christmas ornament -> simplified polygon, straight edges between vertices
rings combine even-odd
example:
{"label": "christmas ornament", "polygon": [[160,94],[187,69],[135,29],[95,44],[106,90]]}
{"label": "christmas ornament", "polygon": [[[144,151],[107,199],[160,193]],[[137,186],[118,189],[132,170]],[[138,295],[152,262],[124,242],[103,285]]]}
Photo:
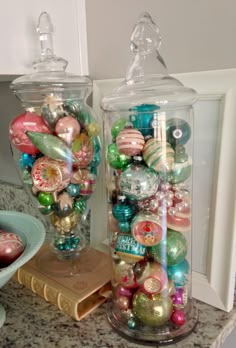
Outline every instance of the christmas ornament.
{"label": "christmas ornament", "polygon": [[140,132],[136,129],[129,127],[125,128],[121,131],[120,131],[116,139],[116,144],[119,152],[126,155],[130,156],[134,156],[139,154],[142,150],[145,142],[142,133]]}
{"label": "christmas ornament", "polygon": [[135,157],[136,162],[130,165],[125,169],[124,169],[120,175],[120,179],[119,183],[121,192],[127,196],[128,198],[132,198],[138,200],[143,200],[155,194],[157,190],[159,183],[159,178],[156,172],[150,168],[149,168],[139,163],[139,157],[137,158]]}
{"label": "christmas ornament", "polygon": [[135,240],[131,235],[127,234],[120,233],[117,237],[115,243],[115,250],[118,256],[124,261],[133,263],[137,261],[142,260],[144,257],[146,252],[146,248]]}
{"label": "christmas ornament", "polygon": [[153,133],[152,125],[151,125],[154,113],[160,108],[159,106],[150,104],[142,104],[134,107],[129,110],[135,112],[133,113],[129,116],[129,118],[133,125],[133,127],[138,129],[143,135],[144,136],[151,135],[152,137]]}
{"label": "christmas ornament", "polygon": [[19,161],[21,169],[27,169],[25,170],[29,169],[29,171],[32,167],[37,158],[36,155],[31,155],[26,153],[22,153],[22,154]]}
{"label": "christmas ornament", "polygon": [[171,320],[175,325],[180,326],[184,325],[184,324],[186,321],[185,315],[183,311],[179,309],[175,309],[172,314],[171,316]]}
{"label": "christmas ornament", "polygon": [[167,271],[168,277],[173,280],[175,287],[177,288],[181,287],[181,288],[186,285],[188,281],[189,269],[189,264],[187,260],[185,258],[185,260],[177,264],[172,266],[168,266]]}
{"label": "christmas ornament", "polygon": [[117,305],[119,309],[124,310],[125,310],[129,309],[131,304],[130,303],[130,299],[128,297],[124,296],[119,296],[121,297],[118,297],[116,301],[116,305]]}
{"label": "christmas ornament", "polygon": [[66,192],[64,192],[57,196],[57,202],[52,205],[55,214],[59,217],[65,217],[71,214],[71,213],[73,209],[73,198]]}
{"label": "christmas ornament", "polygon": [[86,130],[89,137],[95,137],[99,135],[100,133],[100,128],[98,124],[94,122],[89,123],[86,127]]}
{"label": "christmas ornament", "polygon": [[57,137],[50,134],[46,134],[38,132],[33,132],[27,131],[26,133],[32,143],[36,146],[38,150],[51,159],[68,162],[69,163],[77,162],[76,158],[75,158],[70,149],[62,140]]}
{"label": "christmas ornament", "polygon": [[92,195],[95,190],[96,186],[96,175],[95,175],[92,173],[88,173],[86,177],[84,178],[83,179],[80,185],[80,195],[88,198],[89,197]]}
{"label": "christmas ornament", "polygon": [[167,214],[167,224],[168,228],[176,231],[183,232],[187,232],[190,230],[191,226],[191,222],[190,218],[180,213],[179,214],[177,209],[172,209],[170,208]]}
{"label": "christmas ornament", "polygon": [[54,96],[54,95],[50,95],[45,98],[41,109],[41,113],[45,123],[53,130],[54,130],[56,124],[59,119],[65,115],[61,99]]}
{"label": "christmas ornament", "polygon": [[72,149],[73,153],[76,158],[76,163],[79,168],[86,168],[92,160],[93,159],[94,151],[94,146],[93,142],[90,137],[85,134],[86,133],[81,133],[72,143]]}
{"label": "christmas ornament", "polygon": [[63,217],[57,216],[55,213],[51,214],[50,217],[52,223],[56,230],[62,234],[71,232],[76,227],[80,220],[81,216],[78,214],[74,212],[73,212],[68,215],[69,216]]}
{"label": "christmas ornament", "polygon": [[147,165],[151,168],[158,172],[167,172],[171,171],[174,161],[174,151],[171,146],[168,142],[161,142],[159,141],[155,138],[150,138],[145,144],[143,150],[143,158]]}
{"label": "christmas ornament", "polygon": [[68,99],[64,101],[63,106],[64,111],[65,109],[66,114],[72,115],[78,118],[77,116],[79,115],[82,110],[82,106],[80,102],[76,99]]}
{"label": "christmas ornament", "polygon": [[73,210],[77,213],[81,215],[86,211],[87,206],[87,202],[85,198],[81,197],[77,199],[76,199],[73,204]]}
{"label": "christmas ornament", "polygon": [[43,206],[48,207],[46,206],[50,206],[52,205],[54,201],[53,197],[51,193],[44,192],[40,192],[38,195],[37,200],[38,198],[39,203]]}
{"label": "christmas ornament", "polygon": [[120,296],[124,296],[128,298],[131,298],[133,296],[133,292],[131,291],[132,290],[121,285],[118,285],[115,290],[115,294],[118,299]]}
{"label": "christmas ornament", "polygon": [[172,313],[172,302],[170,297],[162,297],[161,294],[149,295],[139,290],[133,297],[132,307],[134,313],[142,323],[148,326],[153,327],[157,327],[161,326],[167,322],[170,318]]}
{"label": "christmas ornament", "polygon": [[175,147],[178,144],[183,144],[183,145],[187,143],[191,136],[191,128],[189,124],[184,120],[179,118],[173,118],[166,121],[166,136],[167,140],[171,145]]}
{"label": "christmas ornament", "polygon": [[36,161],[33,165],[31,175],[33,183],[33,187],[32,189],[35,194],[37,191],[50,192],[58,192],[62,190],[66,187],[69,182],[70,178],[70,171],[66,163],[64,162],[53,160],[45,156],[43,156]]}
{"label": "christmas ornament", "polygon": [[80,238],[77,236],[73,234],[72,234],[68,236],[66,235],[62,236],[61,234],[60,238],[56,238],[53,243],[54,247],[60,251],[64,251],[71,252],[77,249],[80,243]]}
{"label": "christmas ornament", "polygon": [[168,229],[167,234],[167,238],[162,240],[160,243],[154,246],[149,247],[148,250],[149,255],[156,261],[164,265],[168,264],[169,265],[174,265],[184,260],[187,254],[187,242],[184,236],[179,232]]}
{"label": "christmas ornament", "polygon": [[0,231],[0,268],[6,267],[10,265],[13,262],[22,254],[24,250],[24,246],[22,241],[20,237],[14,233],[1,230]]}
{"label": "christmas ornament", "polygon": [[132,234],[135,240],[139,243],[145,246],[152,246],[158,244],[161,240],[163,236],[163,230],[158,216],[149,212],[139,212],[133,219],[131,223],[131,228]]}
{"label": "christmas ornament", "polygon": [[138,286],[136,282],[135,275],[133,269],[133,264],[128,263],[123,260],[117,259],[113,264],[113,276],[115,281],[119,284],[127,288],[135,288]]}
{"label": "christmas ornament", "polygon": [[55,127],[55,132],[58,137],[63,140],[66,144],[70,146],[72,142],[80,133],[80,125],[77,120],[74,117],[68,116],[64,117],[63,117],[58,120]]}
{"label": "christmas ornament", "polygon": [[126,222],[130,220],[131,220],[133,214],[133,210],[131,206],[125,202],[125,196],[118,196],[118,203],[113,206],[112,211],[114,217],[120,222]]}
{"label": "christmas ornament", "polygon": [[175,294],[174,294],[171,296],[172,302],[174,306],[174,307],[178,307],[179,306],[184,305],[183,295],[184,291],[184,289],[182,288],[177,288]]}
{"label": "christmas ornament", "polygon": [[137,324],[135,318],[131,317],[130,319],[129,317],[127,324],[129,329],[134,330],[136,328]]}
{"label": "christmas ornament", "polygon": [[111,133],[114,140],[115,140],[117,136],[120,132],[120,131],[124,129],[125,125],[127,124],[127,120],[124,118],[120,118],[114,122],[112,127],[111,129]]}
{"label": "christmas ornament", "polygon": [[149,274],[144,280],[140,287],[145,293],[150,294],[156,294],[161,292],[165,287],[167,283],[168,278],[167,277],[166,271],[164,269],[159,263],[155,262],[151,262],[150,265]]}
{"label": "christmas ornament", "polygon": [[114,142],[113,144],[110,144],[107,149],[106,158],[110,166],[115,169],[122,169],[126,167],[131,161],[131,157],[124,154],[121,154],[118,150],[117,146]]}
{"label": "christmas ornament", "polygon": [[34,113],[28,111],[18,116],[12,121],[9,127],[9,137],[12,145],[20,151],[29,154],[33,155],[39,153],[40,149],[34,144],[32,142],[29,138],[26,133],[28,131],[34,132],[38,132],[50,134],[51,131],[40,116]]}
{"label": "christmas ornament", "polygon": [[67,185],[66,190],[68,194],[72,197],[77,197],[79,195],[80,191],[80,185],[71,183]]}

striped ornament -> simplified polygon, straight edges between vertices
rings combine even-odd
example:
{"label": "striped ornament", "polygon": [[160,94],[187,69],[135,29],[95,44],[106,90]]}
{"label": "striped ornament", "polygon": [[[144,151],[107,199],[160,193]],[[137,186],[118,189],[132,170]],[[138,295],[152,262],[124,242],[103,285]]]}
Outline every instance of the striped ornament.
{"label": "striped ornament", "polygon": [[171,146],[168,142],[161,142],[154,138],[150,138],[145,144],[143,150],[143,158],[146,164],[150,167],[158,172],[163,172],[170,171],[172,168],[174,161],[174,151]]}
{"label": "striped ornament", "polygon": [[141,132],[136,129],[132,128],[124,128],[118,135],[116,139],[116,144],[118,149],[120,153],[130,156],[134,156],[140,154],[143,149],[145,142],[144,138]]}

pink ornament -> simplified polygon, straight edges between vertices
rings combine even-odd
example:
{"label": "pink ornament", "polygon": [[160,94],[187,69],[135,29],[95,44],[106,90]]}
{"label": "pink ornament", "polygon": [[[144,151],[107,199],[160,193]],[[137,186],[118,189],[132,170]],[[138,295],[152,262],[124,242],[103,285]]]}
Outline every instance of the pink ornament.
{"label": "pink ornament", "polygon": [[170,212],[168,212],[167,217],[167,227],[173,230],[181,232],[187,232],[190,230],[191,226],[191,222],[189,217],[182,216],[182,215],[177,212],[174,214],[170,214]]}
{"label": "pink ornament", "polygon": [[0,267],[6,267],[8,266],[18,258],[22,253],[24,249],[23,243],[20,237],[17,235],[13,233],[0,230]]}
{"label": "pink ornament", "polygon": [[171,296],[172,301],[174,306],[183,305],[183,295],[184,289],[182,288],[177,288],[175,294]]}
{"label": "pink ornament", "polygon": [[58,137],[59,137],[69,145],[71,145],[72,141],[80,134],[80,125],[77,120],[74,117],[69,116],[63,117],[57,121],[55,128],[55,131]]}
{"label": "pink ornament", "polygon": [[126,310],[130,308],[130,299],[128,297],[124,296],[119,296],[121,297],[117,298],[116,303],[119,309],[124,310]]}
{"label": "pink ornament", "polygon": [[88,173],[87,177],[81,182],[80,187],[80,195],[85,196],[90,196],[94,192],[96,185],[96,176],[94,174],[90,173]]}
{"label": "pink ornament", "polygon": [[174,324],[178,326],[182,326],[185,322],[186,320],[185,315],[183,311],[179,309],[175,309],[172,314],[171,316],[171,320]]}
{"label": "pink ornament", "polygon": [[121,286],[123,285],[118,285],[115,290],[115,294],[118,299],[121,296],[126,296],[127,298],[131,298],[133,294],[131,290],[128,288]]}
{"label": "pink ornament", "polygon": [[143,149],[145,142],[144,138],[141,132],[136,129],[130,128],[124,128],[118,135],[116,139],[116,144],[118,149],[120,153],[130,156],[134,156],[140,154]]}
{"label": "pink ornament", "polygon": [[41,116],[35,114],[31,112],[26,112],[18,116],[11,122],[9,129],[9,137],[12,145],[20,151],[24,153],[31,154],[35,154],[40,153],[36,146],[32,143],[26,134],[26,131],[38,132],[50,134],[52,132],[49,128],[44,122]]}

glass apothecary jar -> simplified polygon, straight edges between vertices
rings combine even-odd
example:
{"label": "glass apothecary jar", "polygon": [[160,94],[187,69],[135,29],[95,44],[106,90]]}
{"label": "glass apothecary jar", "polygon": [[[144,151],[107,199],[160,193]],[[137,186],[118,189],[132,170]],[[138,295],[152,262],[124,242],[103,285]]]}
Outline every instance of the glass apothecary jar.
{"label": "glass apothecary jar", "polygon": [[113,92],[102,99],[101,106],[104,111],[104,126],[106,158],[106,171],[109,241],[112,258],[113,275],[112,279],[113,295],[107,311],[109,322],[120,334],[139,343],[154,344],[164,344],[174,342],[188,335],[197,324],[197,310],[192,299],[191,288],[191,217],[192,195],[193,105],[197,98],[195,91],[182,85],[179,81],[169,76],[159,50],[161,41],[159,31],[149,14],[145,13],[139,19],[134,28],[131,38],[132,59],[127,72],[126,78]]}
{"label": "glass apothecary jar", "polygon": [[[92,83],[88,77],[70,74],[66,72],[67,61],[54,55],[52,37],[53,30],[49,15],[45,12],[40,15],[37,30],[41,47],[41,55],[38,61],[33,63],[36,72],[16,79],[12,83],[10,87],[25,109],[24,113],[15,117],[9,125],[9,136],[14,157],[25,188],[32,198],[40,211],[47,218],[51,244],[51,252],[41,257],[40,266],[48,273],[60,275],[74,275],[81,271],[72,261],[77,258],[86,244],[85,237],[81,227],[89,228],[89,201],[95,190],[98,167],[101,158],[100,123],[93,110],[88,106],[86,101],[92,90]],[[63,262],[55,265],[55,257]]]}

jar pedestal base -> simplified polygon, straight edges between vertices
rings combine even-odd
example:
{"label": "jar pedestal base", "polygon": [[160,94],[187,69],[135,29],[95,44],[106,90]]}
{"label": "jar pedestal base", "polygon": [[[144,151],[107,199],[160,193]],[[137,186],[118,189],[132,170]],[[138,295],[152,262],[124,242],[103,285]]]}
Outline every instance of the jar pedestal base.
{"label": "jar pedestal base", "polygon": [[129,329],[127,324],[123,321],[121,319],[113,304],[110,301],[107,305],[107,317],[110,324],[116,332],[124,338],[134,342],[138,344],[147,345],[159,346],[160,345],[167,345],[175,343],[183,339],[187,336],[193,331],[197,324],[198,318],[198,310],[196,306],[193,302],[190,305],[191,307],[189,311],[188,317],[185,324],[180,327],[172,326],[164,326],[157,328],[153,328],[142,325],[138,326],[137,329]]}

